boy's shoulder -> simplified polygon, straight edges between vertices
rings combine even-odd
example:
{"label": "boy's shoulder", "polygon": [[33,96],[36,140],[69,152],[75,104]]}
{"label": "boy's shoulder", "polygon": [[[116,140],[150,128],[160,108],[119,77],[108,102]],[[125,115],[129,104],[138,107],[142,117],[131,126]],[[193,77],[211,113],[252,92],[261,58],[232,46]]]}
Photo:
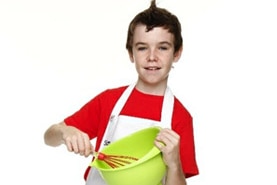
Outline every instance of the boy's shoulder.
{"label": "boy's shoulder", "polygon": [[129,86],[126,85],[124,86],[122,86],[109,88],[104,91],[102,92],[104,93],[106,93],[111,94],[109,93],[116,94],[122,94],[124,90]]}
{"label": "boy's shoulder", "polygon": [[126,85],[124,86],[122,86],[109,88],[101,92],[98,96],[101,97],[116,98],[121,96],[124,91],[128,86]]}

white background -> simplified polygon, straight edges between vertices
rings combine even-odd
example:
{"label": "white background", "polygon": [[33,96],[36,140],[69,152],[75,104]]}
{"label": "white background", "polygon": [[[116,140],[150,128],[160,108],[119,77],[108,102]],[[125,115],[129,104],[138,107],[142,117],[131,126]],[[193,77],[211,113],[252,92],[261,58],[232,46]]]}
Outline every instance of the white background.
{"label": "white background", "polygon": [[[66,184],[71,185],[84,184],[83,173],[90,160],[66,151],[64,146],[53,148],[45,145],[43,139],[44,132],[51,124],[56,123],[77,110],[85,103],[105,88],[132,83],[136,78],[134,67],[129,61],[125,47],[127,28],[130,21],[138,12],[147,8],[150,0],[115,0],[98,1],[50,0],[46,1],[30,0],[0,0],[0,122],[1,126],[0,143],[1,152],[0,163],[1,175],[0,184]],[[236,184],[247,185],[276,185],[277,160],[276,139],[276,115],[277,105],[276,74],[277,50],[276,6],[272,0],[159,0],[159,6],[168,9],[178,16],[183,26],[184,48],[183,56],[172,71],[169,84],[176,95],[190,111],[194,118],[194,124],[197,159],[201,175],[188,179],[188,185],[231,185]]]}

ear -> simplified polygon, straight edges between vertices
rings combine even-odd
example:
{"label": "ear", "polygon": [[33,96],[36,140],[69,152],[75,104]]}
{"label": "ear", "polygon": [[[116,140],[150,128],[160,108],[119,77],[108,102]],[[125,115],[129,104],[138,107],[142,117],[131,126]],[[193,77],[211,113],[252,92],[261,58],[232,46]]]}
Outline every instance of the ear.
{"label": "ear", "polygon": [[132,52],[128,52],[129,58],[132,63],[134,62],[133,53]]}
{"label": "ear", "polygon": [[178,62],[178,61],[180,58],[182,54],[183,48],[183,46],[181,46],[179,50],[174,53],[174,61],[172,62]]}

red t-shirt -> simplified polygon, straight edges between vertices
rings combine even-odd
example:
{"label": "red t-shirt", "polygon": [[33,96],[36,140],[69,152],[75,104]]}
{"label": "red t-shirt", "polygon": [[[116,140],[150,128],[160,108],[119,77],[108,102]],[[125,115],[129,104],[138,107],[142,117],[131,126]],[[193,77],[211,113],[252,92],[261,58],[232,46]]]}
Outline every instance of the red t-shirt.
{"label": "red t-shirt", "polygon": [[[64,120],[66,124],[77,128],[88,134],[91,139],[97,138],[95,149],[98,150],[108,122],[111,113],[117,101],[127,87],[127,86],[111,89],[104,91],[91,100],[75,113]],[[195,151],[193,129],[192,118],[190,114],[187,110],[175,96],[174,98],[174,109],[172,117],[172,123],[171,128],[180,135],[180,154],[183,171],[187,178],[199,174],[195,156]],[[149,119],[160,121],[161,117],[161,112],[163,100],[163,96],[159,96],[146,94],[134,89],[120,113],[120,115],[125,115]],[[89,166],[85,174],[85,178],[86,178],[88,170]]]}

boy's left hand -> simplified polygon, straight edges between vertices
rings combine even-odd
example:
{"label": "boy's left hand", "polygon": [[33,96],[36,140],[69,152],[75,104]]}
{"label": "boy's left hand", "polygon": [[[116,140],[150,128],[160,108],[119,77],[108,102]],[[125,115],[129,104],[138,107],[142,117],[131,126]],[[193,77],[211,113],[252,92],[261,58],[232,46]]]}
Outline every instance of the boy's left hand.
{"label": "boy's left hand", "polygon": [[163,154],[163,159],[168,168],[178,168],[180,165],[180,155],[179,151],[180,145],[180,137],[177,133],[170,129],[166,128],[162,129],[161,130],[157,136],[155,141],[155,145],[160,149]]}

